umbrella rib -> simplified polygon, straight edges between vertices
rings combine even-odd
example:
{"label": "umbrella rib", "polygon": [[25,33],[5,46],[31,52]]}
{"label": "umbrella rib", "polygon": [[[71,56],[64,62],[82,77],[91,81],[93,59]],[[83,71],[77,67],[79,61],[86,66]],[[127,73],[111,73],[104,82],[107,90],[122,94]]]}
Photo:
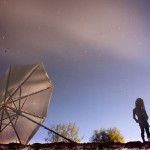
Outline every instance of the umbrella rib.
{"label": "umbrella rib", "polygon": [[27,112],[23,110],[23,112],[21,109],[21,113],[22,113],[35,117],[42,119],[43,119],[45,118],[38,115],[35,115],[35,114]]}
{"label": "umbrella rib", "polygon": [[23,96],[15,100],[14,101],[14,102],[19,101],[19,100],[24,98],[28,96],[31,96],[38,93],[46,90],[52,87],[47,87],[49,88],[46,88],[36,92]]}
{"label": "umbrella rib", "polygon": [[[6,126],[2,129],[0,131],[1,132],[12,122],[8,121],[10,122],[6,124],[2,123],[4,125]],[[8,117],[6,118],[2,119],[4,120],[9,118]],[[15,116],[15,114],[11,116],[10,117]]]}
{"label": "umbrella rib", "polygon": [[10,78],[11,68],[10,66],[9,71],[7,81],[6,86],[4,99],[4,104],[6,102],[7,92],[6,92],[8,88],[9,80]]}
{"label": "umbrella rib", "polygon": [[16,125],[18,118],[18,114],[14,124]]}
{"label": "umbrella rib", "polygon": [[[2,121],[8,119],[9,117],[6,117],[1,120]],[[17,114],[14,114],[10,116],[11,117],[15,116]]]}
{"label": "umbrella rib", "polygon": [[[8,90],[8,93],[11,101],[10,104],[12,102],[14,105],[17,110],[17,106],[15,104],[11,94],[9,92]],[[7,102],[6,101],[6,103],[7,103]],[[9,102],[8,101],[8,103],[9,103]]]}
{"label": "umbrella rib", "polygon": [[1,131],[3,117],[4,113],[4,110],[2,110],[2,113],[0,123],[0,129]]}
{"label": "umbrella rib", "polygon": [[19,108],[21,111],[24,105],[28,99],[29,95],[28,95],[22,105],[20,109],[20,106]]}
{"label": "umbrella rib", "polygon": [[6,124],[4,128],[0,130],[1,133],[7,126],[10,126],[8,125],[12,122],[8,121],[10,122]]}
{"label": "umbrella rib", "polygon": [[18,139],[21,144],[22,144],[18,134],[16,130],[10,117],[8,112],[7,111],[6,109],[6,113],[10,121],[13,128]]}
{"label": "umbrella rib", "polygon": [[[20,94],[19,92],[20,96],[21,98],[21,92],[22,94],[21,88],[20,86],[19,90],[20,88]],[[19,110],[20,108],[20,98],[19,100]]]}
{"label": "umbrella rib", "polygon": [[65,139],[70,142],[75,143],[75,142],[70,139],[69,139],[62,135],[48,128],[40,123],[37,122],[26,116],[22,114],[19,114],[22,116],[34,123],[38,125],[51,132]]}
{"label": "umbrella rib", "polygon": [[[22,97],[20,97],[12,101],[14,102],[18,101],[26,97],[28,97],[28,95]],[[11,101],[7,102],[9,105],[10,102]],[[1,104],[0,106],[2,106]]]}
{"label": "umbrella rib", "polygon": [[[29,74],[26,78],[26,80],[25,78],[21,84],[20,84],[12,94],[11,96],[13,96],[24,83],[30,78],[33,73],[40,65],[37,65]],[[10,96],[8,99],[9,101]]]}
{"label": "umbrella rib", "polygon": [[[44,119],[44,117],[36,115],[32,113],[27,112],[23,110],[19,110],[20,113],[28,114],[28,115],[42,119]],[[16,109],[8,106],[5,106],[10,109],[14,112],[16,113],[17,112]],[[9,115],[8,119],[10,117]]]}

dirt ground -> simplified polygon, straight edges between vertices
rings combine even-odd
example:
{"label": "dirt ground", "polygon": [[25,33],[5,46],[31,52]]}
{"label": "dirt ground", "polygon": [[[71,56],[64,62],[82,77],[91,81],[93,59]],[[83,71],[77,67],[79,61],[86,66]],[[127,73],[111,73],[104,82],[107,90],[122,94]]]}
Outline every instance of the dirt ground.
{"label": "dirt ground", "polygon": [[140,143],[142,142],[137,141],[137,142],[119,143],[62,143],[64,142],[56,143],[44,143],[46,144],[35,143],[31,145],[23,145],[15,143],[5,144],[7,145],[1,144],[0,145],[0,150],[101,150],[114,149],[119,150],[124,149],[128,150],[126,149],[150,149],[150,142]]}

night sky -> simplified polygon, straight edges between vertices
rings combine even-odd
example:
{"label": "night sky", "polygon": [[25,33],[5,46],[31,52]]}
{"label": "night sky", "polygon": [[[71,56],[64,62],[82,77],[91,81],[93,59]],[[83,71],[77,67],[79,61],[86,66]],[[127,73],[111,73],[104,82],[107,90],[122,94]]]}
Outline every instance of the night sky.
{"label": "night sky", "polygon": [[[52,82],[53,82],[54,88],[48,113],[44,125],[48,126],[59,123],[76,123],[79,127],[80,137],[84,136],[83,142],[88,142],[92,134],[95,129],[117,127],[125,138],[125,142],[141,140],[139,127],[132,118],[132,111],[135,105],[136,98],[140,97],[144,99],[145,105],[148,115],[150,115],[150,37],[150,0],[21,0],[0,0],[0,76],[2,76],[7,68],[11,65],[23,65],[39,63],[43,63]],[[44,139],[47,135],[47,131],[41,128],[29,143],[38,142],[44,142]]]}

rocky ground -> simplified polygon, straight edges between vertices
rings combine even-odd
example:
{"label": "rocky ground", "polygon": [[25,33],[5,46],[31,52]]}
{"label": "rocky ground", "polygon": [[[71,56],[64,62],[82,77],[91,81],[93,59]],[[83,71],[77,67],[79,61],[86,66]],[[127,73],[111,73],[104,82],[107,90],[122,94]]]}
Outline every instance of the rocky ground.
{"label": "rocky ground", "polygon": [[15,143],[11,143],[6,145],[2,144],[0,144],[0,150],[108,150],[106,149],[111,150],[109,149],[122,150],[120,149],[126,150],[131,149],[129,150],[144,149],[148,149],[150,150],[150,142],[140,143],[142,142],[137,141],[137,142],[119,143],[66,143],[60,142],[62,143],[57,143],[43,144],[37,143],[30,145],[23,145]]}

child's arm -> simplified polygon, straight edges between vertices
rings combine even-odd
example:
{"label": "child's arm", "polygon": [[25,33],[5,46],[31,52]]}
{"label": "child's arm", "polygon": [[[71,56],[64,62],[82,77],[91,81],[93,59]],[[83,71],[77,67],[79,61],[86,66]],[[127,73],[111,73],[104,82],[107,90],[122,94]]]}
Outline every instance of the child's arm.
{"label": "child's arm", "polygon": [[135,109],[133,109],[133,118],[138,124],[138,119],[136,117]]}

